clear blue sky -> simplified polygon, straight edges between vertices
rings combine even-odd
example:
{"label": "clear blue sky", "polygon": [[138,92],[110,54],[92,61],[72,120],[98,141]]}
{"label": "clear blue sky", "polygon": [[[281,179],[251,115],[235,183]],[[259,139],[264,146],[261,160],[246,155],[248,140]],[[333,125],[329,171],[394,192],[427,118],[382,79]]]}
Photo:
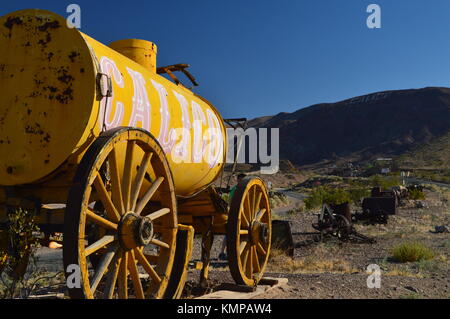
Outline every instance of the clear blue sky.
{"label": "clear blue sky", "polygon": [[[184,62],[191,64],[191,70],[201,85],[196,91],[213,102],[225,117],[253,117],[293,111],[316,103],[337,101],[359,95],[389,89],[418,88],[428,86],[450,86],[450,1],[446,0],[271,0],[179,0],[105,1],[99,0],[45,1],[2,1],[0,15],[19,9],[30,8],[48,9],[64,16],[67,4],[78,3],[82,10],[82,31],[104,43],[125,38],[140,38],[155,42],[159,47],[158,66]],[[382,28],[371,30],[366,27],[366,7],[372,3],[380,4],[382,11]]]}

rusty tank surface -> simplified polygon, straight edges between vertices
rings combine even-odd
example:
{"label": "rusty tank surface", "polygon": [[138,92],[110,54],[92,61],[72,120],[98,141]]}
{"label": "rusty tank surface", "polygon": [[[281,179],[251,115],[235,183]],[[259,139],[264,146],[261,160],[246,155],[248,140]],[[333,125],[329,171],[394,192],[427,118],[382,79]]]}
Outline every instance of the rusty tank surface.
{"label": "rusty tank surface", "polygon": [[192,250],[192,241],[195,233],[202,234],[202,263],[201,282],[205,283],[208,276],[209,254],[214,234],[226,234],[230,270],[236,283],[254,286],[262,278],[270,250],[271,225],[270,208],[266,187],[259,178],[248,177],[239,183],[230,204],[222,199],[220,190],[212,185],[223,172],[227,146],[225,122],[212,104],[183,85],[173,73],[181,70],[196,85],[185,64],[157,67],[157,47],[153,42],[137,39],[118,40],[106,46],[76,29],[67,27],[65,19],[49,11],[32,9],[14,12],[0,18],[0,224],[1,237],[4,242],[14,242],[7,230],[8,216],[20,208],[31,212],[44,235],[62,232],[65,274],[69,278],[74,270],[79,269],[81,283],[67,288],[72,298],[176,298],[181,296]]}

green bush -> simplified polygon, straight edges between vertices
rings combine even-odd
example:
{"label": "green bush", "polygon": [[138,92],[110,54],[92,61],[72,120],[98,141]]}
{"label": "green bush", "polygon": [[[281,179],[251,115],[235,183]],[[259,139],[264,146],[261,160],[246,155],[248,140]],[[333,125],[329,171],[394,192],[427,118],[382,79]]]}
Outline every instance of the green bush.
{"label": "green bush", "polygon": [[429,260],[434,258],[434,252],[430,249],[422,244],[417,242],[405,242],[392,248],[392,254],[394,259],[399,262],[414,262],[424,260]]}
{"label": "green bush", "polygon": [[425,200],[425,195],[423,191],[419,189],[411,189],[409,192],[408,198],[414,200]]}
{"label": "green bush", "polygon": [[309,197],[304,200],[306,209],[313,209],[321,206],[325,203],[329,204],[336,205],[351,201],[350,194],[346,191],[339,188],[335,189],[321,186],[320,187],[314,188],[311,193]]}
{"label": "green bush", "polygon": [[369,178],[370,183],[372,187],[376,187],[378,186],[386,190],[392,188],[390,187],[401,185],[401,181],[399,176],[398,175],[390,176],[374,175]]}
{"label": "green bush", "polygon": [[357,188],[355,189],[351,189],[349,190],[349,194],[350,198],[353,203],[359,203],[363,198],[368,197],[370,196],[370,192],[368,189],[362,188]]}

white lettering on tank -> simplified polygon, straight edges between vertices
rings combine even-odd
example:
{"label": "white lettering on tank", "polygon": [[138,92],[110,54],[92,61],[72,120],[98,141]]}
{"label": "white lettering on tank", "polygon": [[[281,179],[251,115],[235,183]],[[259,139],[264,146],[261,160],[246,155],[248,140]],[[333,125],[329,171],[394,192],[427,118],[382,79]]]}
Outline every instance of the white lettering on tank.
{"label": "white lettering on tank", "polygon": [[[120,126],[123,120],[124,112],[124,105],[121,101],[116,101],[116,106],[113,118],[111,119],[112,108],[114,97],[114,89],[111,97],[103,97],[100,103],[100,114],[99,112],[100,121],[99,119],[100,129],[103,129],[103,127],[107,130],[115,127]],[[102,73],[106,74],[113,79],[117,86],[123,89],[125,84],[123,77],[114,61],[106,57],[102,57],[100,63],[100,68]],[[107,81],[104,78],[103,81]],[[107,85],[104,82],[103,85]]]}
{"label": "white lettering on tank", "polygon": [[209,165],[210,168],[214,167],[222,159],[223,155],[223,138],[221,129],[219,121],[216,115],[209,109],[206,110],[208,122],[208,133],[205,135],[209,137],[209,152],[205,150],[204,158],[206,156],[205,160]]}
{"label": "white lettering on tank", "polygon": [[199,163],[202,161],[204,145],[203,144],[203,136],[202,127],[206,124],[206,120],[205,115],[200,105],[196,102],[192,100],[193,127],[193,149],[192,151],[193,163]]}
{"label": "white lettering on tank", "polygon": [[165,153],[170,153],[175,143],[176,139],[175,133],[174,129],[170,129],[169,124],[170,126],[170,115],[167,97],[168,93],[165,87],[152,79],[151,81],[154,87],[157,91],[159,96],[160,103],[161,125],[160,132],[158,138],[158,140],[162,147]]}
{"label": "white lettering on tank", "polygon": [[129,126],[134,127],[138,127],[137,123],[141,122],[141,127],[150,132],[150,114],[151,106],[149,101],[148,94],[146,88],[146,82],[142,74],[127,67],[127,70],[131,77],[133,81],[134,90],[134,94],[132,100],[132,114],[130,119]]}
{"label": "white lettering on tank", "polygon": [[185,162],[189,162],[189,145],[191,141],[190,136],[191,123],[190,118],[189,107],[189,103],[185,97],[174,90],[171,90],[174,94],[180,105],[182,116],[182,129],[177,131],[177,136],[176,141],[178,138],[178,136],[181,136],[181,141],[175,145],[172,154],[173,161],[175,157],[181,161]]}

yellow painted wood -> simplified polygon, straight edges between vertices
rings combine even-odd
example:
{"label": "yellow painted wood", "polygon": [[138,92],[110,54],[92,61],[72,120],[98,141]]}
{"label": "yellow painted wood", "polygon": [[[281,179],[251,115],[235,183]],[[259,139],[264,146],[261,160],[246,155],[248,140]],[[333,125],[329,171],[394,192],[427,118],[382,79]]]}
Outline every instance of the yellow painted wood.
{"label": "yellow painted wood", "polygon": [[[76,167],[87,148],[103,130],[119,126],[141,127],[152,133],[159,141],[168,159],[173,176],[177,195],[191,195],[215,180],[221,171],[226,148],[225,127],[221,116],[211,104],[184,87],[176,84],[153,72],[156,61],[156,48],[152,45],[145,50],[146,40],[126,40],[113,43],[111,48],[76,30],[67,28],[65,18],[48,11],[33,9],[14,12],[0,18],[0,112],[0,154],[9,154],[0,158],[0,185],[16,185],[37,183],[46,178],[56,177],[59,170],[64,168],[64,175],[70,175]],[[112,96],[102,98],[100,84],[107,88],[106,75],[110,77],[112,85]],[[155,53],[145,60],[141,53],[148,49]],[[100,73],[105,74],[103,82],[97,80]],[[179,157],[180,152],[185,155],[183,163]],[[181,134],[184,127],[189,134]],[[137,167],[139,163],[133,161],[132,166]],[[211,134],[211,128],[215,129],[216,135]]]}

